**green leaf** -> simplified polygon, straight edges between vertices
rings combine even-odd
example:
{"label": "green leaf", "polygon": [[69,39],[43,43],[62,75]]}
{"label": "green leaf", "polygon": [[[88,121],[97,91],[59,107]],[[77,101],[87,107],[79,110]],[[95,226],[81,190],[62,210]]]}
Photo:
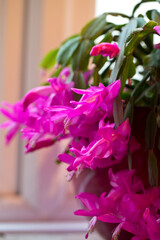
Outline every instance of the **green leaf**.
{"label": "green leaf", "polygon": [[106,58],[100,55],[95,56],[93,58],[93,62],[96,66],[96,67],[100,68],[99,69],[103,67],[103,66],[106,62]]}
{"label": "green leaf", "polygon": [[153,21],[150,21],[144,25],[142,30],[137,32],[137,33],[133,35],[131,39],[127,45],[125,49],[125,53],[124,53],[125,55],[132,54],[134,50],[140,42],[148,36],[155,32],[153,29],[153,27],[157,25],[157,23]]}
{"label": "green leaf", "polygon": [[159,2],[160,4],[160,1],[158,0],[143,0],[141,1],[137,4],[135,6],[132,12],[132,15],[133,17],[136,11],[141,5],[141,4],[149,2]]}
{"label": "green leaf", "polygon": [[157,159],[152,149],[150,152],[149,150],[148,161],[148,167],[149,181],[150,185],[156,187],[158,186],[158,177],[159,171],[158,173]]}
{"label": "green leaf", "polygon": [[53,77],[58,77],[63,68],[61,67],[60,67],[50,76]]}
{"label": "green leaf", "polygon": [[97,18],[94,19],[85,25],[81,31],[81,34],[83,38],[93,40],[103,33],[103,31],[107,24],[106,21],[106,14],[103,14]]}
{"label": "green leaf", "polygon": [[116,128],[123,122],[123,104],[121,99],[119,95],[115,98],[113,105],[113,112],[114,120]]}
{"label": "green leaf", "polygon": [[117,16],[121,16],[121,17],[130,19],[130,16],[127,15],[122,13],[114,12],[106,12],[106,15],[109,15],[117,17]]}
{"label": "green leaf", "polygon": [[122,92],[121,96],[122,97],[120,98],[126,102],[128,102],[130,98],[131,94],[130,89],[126,89],[126,91],[124,92]]}
{"label": "green leaf", "polygon": [[56,57],[59,49],[58,48],[53,50],[52,50],[46,54],[42,61],[41,60],[40,66],[41,68],[48,69],[55,65],[56,61]]}
{"label": "green leaf", "polygon": [[137,27],[141,27],[140,28],[144,26],[146,23],[146,22],[143,17],[138,17],[136,18],[137,20]]}
{"label": "green leaf", "polygon": [[114,67],[111,74],[109,81],[111,83],[115,81],[117,79],[118,75],[118,74],[123,63],[125,59],[124,53],[124,49],[125,43],[128,37],[135,29],[137,25],[137,21],[136,19],[132,19],[123,29],[121,34],[119,38],[118,44],[120,48],[121,49],[117,59]]}
{"label": "green leaf", "polygon": [[155,21],[159,26],[160,24],[160,14],[157,10],[153,10],[152,13],[151,17],[152,15],[152,20]]}
{"label": "green leaf", "polygon": [[160,151],[160,135],[158,138],[158,148]]}
{"label": "green leaf", "polygon": [[72,35],[63,41],[61,45],[65,44],[66,42],[72,39],[74,39],[78,37],[81,37],[80,34],[75,34],[73,35]]}
{"label": "green leaf", "polygon": [[156,68],[154,69],[159,69],[160,67],[160,58],[159,49],[156,50],[156,48],[152,53],[145,56],[143,63],[145,68],[147,69]]}
{"label": "green leaf", "polygon": [[113,40],[112,32],[107,32],[106,36],[105,34],[102,40],[101,39],[100,43],[105,42],[111,43]]}
{"label": "green leaf", "polygon": [[153,149],[155,143],[155,139],[157,130],[157,124],[156,115],[154,110],[151,110],[147,118],[146,125],[145,136],[145,140],[147,149]]}
{"label": "green leaf", "polygon": [[146,14],[149,19],[154,21],[157,22],[158,26],[160,23],[160,14],[157,10],[153,9],[153,10],[146,11],[148,12]]}
{"label": "green leaf", "polygon": [[130,151],[128,149],[128,164],[129,170],[132,170],[132,156]]}
{"label": "green leaf", "polygon": [[126,56],[130,54],[133,54],[134,49],[135,49],[140,42],[148,35],[146,34],[150,34],[149,33],[148,31],[141,30],[143,31],[139,32],[139,34],[134,35],[130,41],[127,45],[125,49],[124,53]]}
{"label": "green leaf", "polygon": [[142,80],[138,82],[138,83],[133,90],[131,94],[131,95],[134,99],[135,101],[137,98],[141,93],[142,91],[143,93],[144,87],[144,83],[146,82],[150,75],[150,72],[146,73]]}
{"label": "green leaf", "polygon": [[[72,81],[74,82],[74,87],[77,88],[81,89],[85,89],[86,87],[83,75],[81,72],[77,71],[75,71],[73,75]],[[81,95],[74,93],[74,99],[77,101],[80,99]]]}
{"label": "green leaf", "polygon": [[136,18],[135,18],[131,20],[130,20],[128,24],[126,24],[121,33],[118,40],[118,46],[121,48],[125,43],[130,34],[136,29],[137,25],[137,23],[138,23]]}
{"label": "green leaf", "polygon": [[154,31],[153,28],[153,27],[157,26],[157,23],[154,21],[150,20],[149,22],[144,25],[143,29],[145,30],[149,30]]}
{"label": "green leaf", "polygon": [[124,119],[125,121],[128,117],[130,121],[130,124],[132,124],[133,118],[134,104],[133,98],[131,97],[125,109],[124,114]]}
{"label": "green leaf", "polygon": [[154,106],[156,106],[158,102],[158,98],[159,94],[160,85],[157,81],[154,85],[152,99],[151,100],[151,104]]}
{"label": "green leaf", "polygon": [[143,29],[141,26],[140,28],[136,28],[136,30],[135,30],[127,37],[126,42],[128,42],[136,35],[142,32],[143,30]]}
{"label": "green leaf", "polygon": [[93,45],[91,41],[87,39],[86,39],[82,41],[77,49],[73,55],[71,59],[71,62],[73,71],[78,70],[87,71],[88,67],[88,61],[89,63],[90,54],[89,56],[92,47]]}
{"label": "green leaf", "polygon": [[83,74],[77,71],[75,72],[74,72],[72,81],[75,83],[74,87],[77,88],[81,89],[85,89],[86,87],[84,79]]}
{"label": "green leaf", "polygon": [[142,85],[141,92],[138,93],[140,93],[135,100],[135,104],[139,104],[140,101],[143,101],[144,102],[146,106],[154,107],[157,103],[158,102],[158,98],[159,88],[160,88],[159,83],[155,82],[153,85],[149,85],[144,83]]}
{"label": "green leaf", "polygon": [[97,66],[94,70],[93,74],[94,82],[94,86],[98,86],[101,81],[101,78],[98,72],[99,72],[99,68],[98,70]]}
{"label": "green leaf", "polygon": [[80,43],[81,39],[81,37],[79,36],[75,36],[77,37],[71,38],[68,40],[64,42],[60,48],[57,55],[57,62],[63,66],[65,66],[68,62],[75,51],[78,47]]}
{"label": "green leaf", "polygon": [[118,74],[123,63],[126,57],[124,55],[124,45],[121,49],[121,50],[115,63],[115,65],[112,71],[110,76],[109,83],[111,83],[115,81],[116,79],[117,81]]}
{"label": "green leaf", "polygon": [[123,68],[120,79],[121,79],[121,93],[122,93],[125,86],[126,82],[127,79],[133,77],[133,75],[134,75],[136,71],[135,68],[135,64],[133,62],[133,57],[132,55],[128,55],[125,60],[125,62],[123,66]]}
{"label": "green leaf", "polygon": [[[154,35],[150,34],[143,40],[148,48],[148,49],[150,52],[153,48],[153,36]],[[145,18],[139,17],[137,17],[138,25],[138,27],[142,28],[146,23],[147,22],[143,19]]]}

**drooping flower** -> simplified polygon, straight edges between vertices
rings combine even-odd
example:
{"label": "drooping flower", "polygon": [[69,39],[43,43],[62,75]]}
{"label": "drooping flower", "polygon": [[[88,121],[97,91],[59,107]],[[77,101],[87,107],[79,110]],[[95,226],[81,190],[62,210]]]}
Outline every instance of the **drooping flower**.
{"label": "drooping flower", "polygon": [[99,54],[105,57],[109,56],[109,58],[113,58],[114,57],[118,54],[120,50],[117,44],[115,43],[111,44],[111,43],[104,42],[102,43],[101,43],[93,47],[90,53],[90,55],[95,56],[99,55]]}

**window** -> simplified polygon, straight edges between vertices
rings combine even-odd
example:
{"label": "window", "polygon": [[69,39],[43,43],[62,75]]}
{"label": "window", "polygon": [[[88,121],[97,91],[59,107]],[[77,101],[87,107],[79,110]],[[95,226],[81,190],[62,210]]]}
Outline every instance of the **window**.
{"label": "window", "polygon": [[[67,0],[0,0],[0,31],[2,35],[0,39],[0,78],[4,80],[0,82],[0,100],[4,100],[13,104],[30,89],[38,85],[42,80],[38,66],[41,59],[49,50],[58,46],[67,37],[78,32],[86,22],[93,18],[94,14],[94,0],[83,1]],[[0,167],[0,221],[21,221],[50,220],[63,221],[73,219],[73,211],[77,208],[76,203],[73,197],[73,189],[72,185],[67,183],[65,177],[65,166],[58,166],[54,163],[57,153],[61,151],[62,146],[58,145],[47,149],[41,150],[32,154],[24,155],[24,147],[18,135],[7,148],[4,143],[4,139],[5,131],[1,130],[0,147],[1,156]],[[1,123],[5,120],[0,116]],[[84,6],[88,10],[84,11]],[[66,199],[68,199],[66,208]]]}
{"label": "window", "polygon": [[[109,1],[103,0],[95,0],[95,11],[96,17],[104,12],[118,12],[123,13],[129,15],[131,15],[133,8],[136,4],[140,2],[140,0],[120,0],[122,1],[116,0]],[[151,7],[154,8],[153,6],[155,6],[155,9],[159,9],[159,3],[157,2],[147,2],[149,3],[145,3],[137,10],[136,14],[142,13],[145,12],[151,8]]]}

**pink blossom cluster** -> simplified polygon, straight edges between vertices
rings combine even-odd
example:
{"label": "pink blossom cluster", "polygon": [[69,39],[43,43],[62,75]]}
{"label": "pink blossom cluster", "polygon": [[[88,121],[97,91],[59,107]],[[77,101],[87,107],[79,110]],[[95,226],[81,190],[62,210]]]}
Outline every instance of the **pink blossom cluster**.
{"label": "pink blossom cluster", "polygon": [[31,152],[40,148],[50,146],[55,142],[56,138],[60,139],[61,138],[60,134],[63,130],[63,122],[64,116],[57,117],[57,114],[51,114],[47,109],[54,105],[58,105],[71,106],[70,101],[73,100],[73,95],[71,89],[73,86],[73,82],[67,83],[66,82],[70,73],[70,69],[66,68],[60,74],[58,78],[52,78],[48,80],[49,84],[50,85],[42,86],[33,89],[26,94],[22,100],[13,105],[7,103],[3,103],[3,107],[0,109],[1,113],[7,117],[8,121],[4,123],[0,126],[1,128],[8,127],[8,132],[6,136],[6,143],[9,143],[11,140],[20,129],[23,134],[23,136],[27,141],[26,148],[26,152]]}
{"label": "pink blossom cluster", "polygon": [[[100,168],[109,168],[109,175],[111,190],[107,193],[102,193],[100,197],[89,193],[81,193],[77,196],[88,210],[78,210],[74,214],[92,217],[86,239],[90,231],[92,231],[97,221],[118,224],[113,233],[113,239],[117,239],[121,229],[133,234],[132,240],[156,240],[160,239],[160,188],[154,188],[144,189],[142,182],[139,178],[135,176],[135,170],[123,170],[113,175],[112,167],[123,162],[128,155],[128,151],[133,152],[139,146],[136,141],[131,135],[131,129],[129,119],[124,120],[118,127],[114,124],[113,109],[114,101],[118,97],[121,86],[119,79],[105,87],[101,82],[98,86],[90,86],[86,89],[80,89],[74,88],[74,83],[69,80],[70,72],[70,68],[64,68],[58,77],[49,78],[48,85],[35,88],[28,92],[22,100],[13,105],[4,102],[0,112],[8,118],[7,122],[1,124],[0,128],[7,128],[6,142],[9,143],[16,133],[20,130],[23,136],[26,140],[26,153],[34,151],[41,148],[51,146],[56,141],[66,138],[70,139],[69,148],[68,153],[62,153],[58,157],[61,162],[67,163],[67,169],[70,180],[76,172],[77,175],[86,168],[93,170]],[[101,54],[103,56],[115,57],[119,53],[119,49],[116,44],[104,43],[96,46],[91,50],[91,55]],[[74,101],[74,94],[79,96],[80,100]],[[92,71],[84,74],[84,78],[91,75]],[[88,79],[85,79],[86,84]]]}
{"label": "pink blossom cluster", "polygon": [[154,240],[160,240],[160,211],[159,213],[160,205],[160,188],[152,188],[145,190],[141,181],[138,177],[135,176],[135,170],[123,170],[117,173],[118,174],[113,174],[112,169],[109,169],[109,174],[110,184],[112,188],[107,195],[104,191],[99,198],[96,195],[87,193],[82,193],[76,196],[84,205],[88,209],[84,210],[78,210],[74,213],[77,215],[87,216],[92,217],[89,226],[88,232],[86,235],[87,239],[89,232],[92,232],[95,225],[97,221],[101,221],[107,223],[113,223],[117,225],[113,231],[112,238],[117,239],[120,234],[121,230],[125,230],[133,235],[132,240],[145,240],[149,239]]}

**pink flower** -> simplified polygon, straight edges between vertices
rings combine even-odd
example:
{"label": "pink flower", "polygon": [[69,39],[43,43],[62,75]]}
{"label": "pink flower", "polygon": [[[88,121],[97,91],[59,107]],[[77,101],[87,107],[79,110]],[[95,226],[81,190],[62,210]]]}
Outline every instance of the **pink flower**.
{"label": "pink flower", "polygon": [[85,72],[84,71],[83,75],[86,86],[87,86],[90,78],[91,76],[92,78],[93,70],[89,70]]}
{"label": "pink flower", "polygon": [[109,58],[113,58],[114,57],[118,54],[120,50],[116,43],[110,44],[112,43],[101,43],[93,47],[90,53],[90,55],[95,56],[99,55],[99,54],[105,57],[109,56]]}
{"label": "pink flower", "polygon": [[63,112],[51,111],[49,109],[54,106],[70,106],[70,101],[73,100],[73,94],[70,87],[73,87],[74,82],[66,83],[67,79],[70,74],[70,69],[66,68],[59,74],[58,78],[52,78],[48,80],[50,84],[49,86],[43,86],[33,89],[28,93],[24,96],[23,106],[24,110],[29,111],[28,124],[22,129],[23,136],[27,141],[26,148],[26,152],[31,152],[35,150],[40,148],[49,146],[54,144],[55,140],[60,140],[60,135],[64,130],[64,120],[67,116]]}
{"label": "pink flower", "polygon": [[154,215],[151,214],[151,210],[148,208],[146,208],[146,209],[143,216],[144,216],[144,219],[146,223],[147,231],[151,240],[159,240],[160,238],[160,212],[159,214],[160,208],[160,198],[159,201],[159,206],[155,208],[155,207],[154,205],[155,210],[156,210]]}
{"label": "pink flower", "polygon": [[134,235],[132,239],[137,240],[144,240],[148,239],[155,240],[159,240],[160,234],[160,216],[159,212],[160,206],[160,188],[152,188],[146,191],[143,186],[141,181],[137,177],[133,176],[134,171],[124,170],[119,172],[114,175],[110,169],[109,174],[111,182],[112,188],[108,194],[103,193],[99,198],[95,195],[86,193],[81,194],[77,196],[88,210],[79,210],[75,212],[76,215],[89,216],[93,218],[94,216],[98,220],[108,223],[113,223],[118,224],[114,231],[112,235],[113,239],[117,239],[122,229]]}
{"label": "pink flower", "polygon": [[24,110],[31,104],[35,102],[36,100],[40,98],[47,99],[49,98],[50,100],[50,105],[63,105],[67,106],[70,105],[70,101],[73,100],[73,95],[71,89],[73,86],[73,82],[67,83],[66,82],[68,77],[70,73],[70,69],[66,68],[62,70],[62,71],[58,77],[59,78],[54,77],[47,80],[51,84],[48,86],[43,86],[35,88],[30,91],[25,95],[23,104]]}
{"label": "pink flower", "polygon": [[25,153],[33,152],[34,151],[45,147],[45,148],[50,146],[54,144],[56,140],[54,140],[56,139],[52,137],[54,136],[49,136],[51,137],[47,136],[48,137],[43,136],[42,135],[41,139],[39,135],[38,138],[33,141],[33,139],[32,140],[33,142],[31,144],[31,140],[29,141],[28,142],[25,147],[26,149]]}
{"label": "pink flower", "polygon": [[120,89],[120,80],[118,80],[106,87],[102,84],[100,83],[98,87],[94,86],[92,86],[89,88],[85,90],[72,88],[73,91],[78,94],[82,94],[82,95],[81,99],[77,102],[75,101],[71,101],[71,103],[75,105],[74,109],[73,110],[68,112],[68,118],[72,118],[81,114],[85,114],[87,116],[93,116],[95,113],[99,108],[110,116],[112,116],[113,112],[113,105],[114,99],[118,96]]}
{"label": "pink flower", "polygon": [[160,35],[160,26],[156,26],[152,29],[155,30],[158,35]]}
{"label": "pink flower", "polygon": [[27,141],[26,148],[26,153],[31,152],[40,148],[49,146],[53,144],[56,140],[60,140],[61,135],[64,129],[64,123],[63,123],[66,116],[67,115],[65,115],[61,113],[51,113],[46,110],[46,109],[50,104],[50,98],[45,99],[39,98],[33,103],[35,104],[30,104],[27,109],[29,111],[29,115],[27,124],[21,131],[22,135],[23,133],[23,139],[24,137]]}
{"label": "pink flower", "polygon": [[41,87],[37,87],[29,91],[24,97],[23,104],[23,108],[25,112],[27,108],[31,103],[32,103],[36,101],[37,99],[41,98],[46,99],[52,92],[53,94],[53,90],[51,86],[39,86]]}
{"label": "pink flower", "polygon": [[155,43],[154,48],[159,49],[160,49],[160,43],[157,44],[156,45]]}
{"label": "pink flower", "polygon": [[70,133],[74,138],[80,139],[84,138],[83,139],[87,140],[87,142],[88,144],[84,146],[87,146],[89,143],[96,139],[97,136],[97,132],[99,128],[99,126],[101,122],[105,116],[103,112],[97,110],[97,112],[92,116],[94,117],[87,116],[84,114],[82,114],[76,117],[72,118],[70,125],[69,124],[68,129]]}
{"label": "pink flower", "polygon": [[130,126],[128,118],[127,120],[120,125],[117,129],[113,129],[113,127],[107,124],[107,125],[103,127],[98,130],[97,135],[99,135],[99,139],[97,140],[92,141],[87,147],[83,147],[80,151],[77,149],[73,147],[69,150],[71,151],[77,156],[73,164],[74,170],[79,169],[88,167],[89,168],[94,169],[98,167],[107,167],[119,163],[126,154],[128,149],[128,143],[130,135]]}
{"label": "pink flower", "polygon": [[[103,222],[112,223],[117,223],[118,225],[113,234],[114,239],[119,233],[122,229],[130,232],[134,232],[136,228],[141,232],[135,235],[145,237],[147,234],[145,230],[143,232],[144,224],[139,223],[135,226],[137,219],[139,220],[139,213],[135,207],[129,196],[136,193],[136,191],[142,191],[142,185],[139,179],[134,178],[133,173],[134,175],[134,171],[125,170],[118,173],[114,175],[110,169],[110,179],[113,187],[107,196],[105,192],[99,197],[93,194],[82,193],[75,197],[81,200],[81,201],[88,210],[79,210],[75,212],[76,215],[89,216],[93,218],[96,217],[96,220],[99,220]],[[88,236],[88,232],[87,234],[86,236]],[[93,230],[93,225],[92,228]]]}
{"label": "pink flower", "polygon": [[[85,237],[86,238],[88,238],[88,234],[93,231],[95,225],[99,217],[100,216],[104,214],[105,214],[106,211],[109,210],[107,205],[112,205],[112,202],[109,202],[108,204],[109,199],[106,199],[106,193],[104,193],[99,197],[96,196],[96,195],[88,193],[80,193],[80,194],[76,196],[83,204],[87,209],[88,210],[83,210],[81,209],[74,212],[75,215],[88,216],[92,217],[92,218],[89,225],[88,231]],[[115,222],[117,218],[113,216],[114,220]],[[114,207],[113,205],[112,208]]]}
{"label": "pink flower", "polygon": [[22,101],[18,101],[16,104],[12,105],[8,103],[4,102],[3,101],[2,106],[4,107],[0,108],[1,115],[2,114],[9,119],[7,121],[0,125],[0,128],[7,128],[8,130],[8,132],[6,136],[6,144],[9,144],[12,139],[20,129],[21,126],[26,124],[28,119],[28,111],[24,112],[23,110],[23,106]]}

